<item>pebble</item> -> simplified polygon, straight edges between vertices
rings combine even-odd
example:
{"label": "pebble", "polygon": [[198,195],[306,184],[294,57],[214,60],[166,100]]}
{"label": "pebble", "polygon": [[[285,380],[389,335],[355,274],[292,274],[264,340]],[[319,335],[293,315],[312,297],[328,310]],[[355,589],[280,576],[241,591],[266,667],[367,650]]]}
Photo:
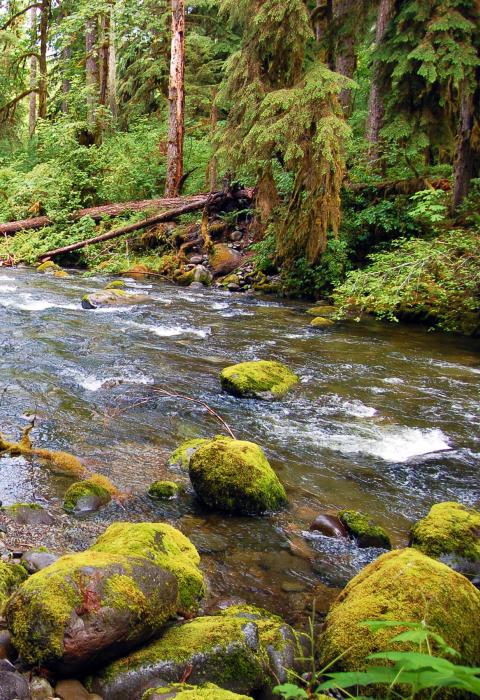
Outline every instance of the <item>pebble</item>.
{"label": "pebble", "polygon": [[349,536],[347,529],[336,515],[326,514],[319,514],[310,525],[310,531],[317,531],[326,536],[338,538],[348,538]]}
{"label": "pebble", "polygon": [[241,241],[243,237],[243,235],[241,231],[234,231],[231,235],[230,237],[233,242]]}
{"label": "pebble", "polygon": [[189,261],[191,265],[197,265],[202,264],[203,260],[204,262],[204,257],[201,255],[195,255],[191,257]]}
{"label": "pebble", "polygon": [[48,681],[45,678],[35,677],[30,681],[30,686],[31,700],[47,700],[53,697],[54,691],[52,687]]}

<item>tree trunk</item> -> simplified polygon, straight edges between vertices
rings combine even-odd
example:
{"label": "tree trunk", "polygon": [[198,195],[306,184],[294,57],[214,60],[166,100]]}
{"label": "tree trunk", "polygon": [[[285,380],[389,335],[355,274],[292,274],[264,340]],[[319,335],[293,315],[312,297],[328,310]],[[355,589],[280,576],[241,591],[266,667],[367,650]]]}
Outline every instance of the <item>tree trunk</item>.
{"label": "tree trunk", "polygon": [[[333,66],[335,71],[349,78],[353,78],[357,64],[354,27],[347,26],[350,24],[355,25],[352,16],[355,11],[355,3],[350,0],[334,0],[332,8],[333,14],[334,30],[336,34],[335,51]],[[345,89],[340,92],[339,99],[347,116],[350,116],[352,97],[352,93],[351,89]]]}
{"label": "tree trunk", "polygon": [[185,95],[184,90],[185,56],[185,7],[184,0],[172,0],[172,36],[169,91],[169,125],[167,155],[167,171],[165,192],[166,196],[174,196],[178,193],[183,173],[184,112]]}
{"label": "tree trunk", "polygon": [[101,17],[102,32],[100,55],[100,67],[101,65],[100,78],[99,105],[105,106],[107,102],[109,68],[110,48],[110,13],[109,11]]}
{"label": "tree trunk", "polygon": [[[37,93],[32,91],[29,100],[29,136],[32,137],[35,131],[37,115]],[[32,47],[36,47],[37,43],[37,6],[30,9],[30,18],[32,37]],[[32,55],[30,59],[30,86],[32,90],[36,89],[37,79],[37,57]]]}
{"label": "tree trunk", "polygon": [[460,106],[460,118],[455,161],[454,176],[453,208],[456,209],[468,194],[471,180],[474,174],[474,154],[472,146],[472,136],[474,121],[474,96],[471,91],[465,89],[462,96]]}
{"label": "tree trunk", "polygon": [[[207,185],[211,191],[217,190],[218,172],[218,166],[216,154],[214,152],[209,162],[207,172]],[[218,108],[216,104],[217,89],[213,89],[212,94],[212,102],[210,120],[210,141],[214,145],[218,122]]]}
{"label": "tree trunk", "polygon": [[117,71],[116,60],[115,27],[114,2],[112,2],[110,10],[110,20],[109,24],[110,30],[109,46],[108,69],[108,102],[113,118],[117,119],[117,96],[116,73]]}
{"label": "tree trunk", "polygon": [[[375,163],[379,160],[380,154],[380,132],[383,126],[384,114],[384,106],[380,83],[380,71],[378,65],[374,65],[369,100],[366,133],[367,140],[370,142],[369,157],[371,163]],[[394,4],[394,0],[381,0],[377,18],[375,43],[377,47],[382,43],[389,23],[393,16]]]}
{"label": "tree trunk", "polygon": [[[61,105],[61,110],[64,114],[68,114],[68,96],[70,91],[71,85],[69,78],[64,77],[62,81],[62,91],[63,97]],[[63,69],[65,72],[65,67],[68,61],[71,59],[72,53],[71,46],[63,47],[61,54],[62,58]]]}
{"label": "tree trunk", "polygon": [[50,7],[50,0],[42,0],[40,14],[40,43],[38,97],[38,118],[45,119],[47,115],[47,96],[48,92],[47,75],[47,60],[48,38],[48,34]]}
{"label": "tree trunk", "polygon": [[86,22],[85,37],[86,67],[87,107],[87,123],[92,133],[95,133],[96,121],[96,108],[98,104],[99,71],[98,64],[98,50],[97,46],[98,32],[98,18],[94,17]]}

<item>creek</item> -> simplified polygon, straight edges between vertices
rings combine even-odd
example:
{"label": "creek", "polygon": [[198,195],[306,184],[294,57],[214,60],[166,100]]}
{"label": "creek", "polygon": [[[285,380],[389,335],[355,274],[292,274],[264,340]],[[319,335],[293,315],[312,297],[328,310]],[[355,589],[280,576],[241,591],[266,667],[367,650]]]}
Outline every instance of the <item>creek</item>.
{"label": "creek", "polygon": [[[210,583],[210,603],[235,596],[277,611],[294,623],[315,596],[318,609],[325,609],[337,589],[381,552],[307,531],[316,513],[344,508],[364,510],[388,530],[396,547],[407,544],[410,524],[425,514],[433,503],[448,500],[473,505],[479,502],[478,458],[480,454],[478,388],[480,366],[476,341],[408,326],[373,322],[340,322],[325,331],[310,328],[305,303],[280,301],[214,290],[189,290],[143,278],[126,280],[129,288],[150,295],[151,304],[85,311],[79,302],[85,293],[105,287],[108,278],[75,275],[59,280],[27,269],[0,270],[0,432],[17,439],[33,412],[37,417],[32,437],[36,446],[69,451],[81,458],[90,470],[105,474],[120,488],[133,493],[124,504],[114,503],[86,519],[104,527],[114,520],[166,520],[179,527],[198,546]],[[239,438],[258,442],[286,486],[291,505],[287,512],[264,518],[225,517],[207,510],[195,500],[186,476],[165,466],[168,455],[184,438],[212,436],[223,429],[200,405],[155,394],[155,386],[203,400],[223,416]],[[286,363],[302,380],[282,402],[267,402],[236,399],[221,392],[218,372],[228,364],[257,359],[274,359]],[[37,502],[61,513],[62,497],[70,481],[23,457],[0,457],[0,499],[5,504],[21,501]],[[176,501],[153,502],[145,495],[150,482],[164,477],[185,482],[187,492]],[[78,528],[78,549],[89,545],[89,532],[65,517],[64,526]]]}

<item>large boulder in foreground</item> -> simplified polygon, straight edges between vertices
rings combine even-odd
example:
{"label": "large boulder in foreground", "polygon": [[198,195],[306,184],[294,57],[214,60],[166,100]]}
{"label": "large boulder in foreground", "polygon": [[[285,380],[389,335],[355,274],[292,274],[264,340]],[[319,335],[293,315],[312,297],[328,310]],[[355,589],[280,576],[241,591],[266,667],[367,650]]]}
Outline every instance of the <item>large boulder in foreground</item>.
{"label": "large boulder in foreground", "polygon": [[197,551],[186,537],[169,525],[157,523],[116,523],[107,529],[90,549],[82,553],[65,556],[27,579],[14,594],[7,604],[6,615],[15,646],[27,663],[38,666],[46,665],[68,673],[128,651],[158,633],[164,624],[180,610],[195,611],[203,591],[203,579],[198,567],[199,557]]}
{"label": "large boulder in foreground", "polygon": [[252,700],[249,696],[241,695],[223,689],[212,683],[207,683],[201,686],[194,686],[182,683],[150,689],[143,695],[142,700],[240,700]]}
{"label": "large boulder in foreground", "polygon": [[129,293],[121,289],[113,288],[115,289],[107,289],[85,295],[82,299],[82,308],[87,309],[94,309],[112,306],[117,306],[134,305],[151,301],[149,296],[142,294]]}
{"label": "large boulder in foreground", "polygon": [[437,558],[443,555],[453,554],[474,561],[480,561],[480,512],[456,502],[445,502],[433,505],[427,516],[416,523],[411,530],[411,546],[432,557]]}
{"label": "large boulder in foreground", "polygon": [[262,360],[242,363],[225,368],[220,375],[221,384],[223,389],[234,396],[245,398],[254,398],[266,400],[278,399],[284,396],[290,388],[294,386],[299,381],[298,377],[280,362]]}
{"label": "large boulder in foreground", "polygon": [[[445,639],[447,643],[460,653],[459,663],[478,667],[480,660],[480,637],[478,633],[478,621],[480,617],[480,592],[464,577],[447,566],[428,557],[413,549],[407,548],[386,553],[369,565],[350,581],[333,605],[326,619],[325,628],[319,639],[320,668],[335,660],[334,670],[364,670],[368,654],[387,650],[391,639],[402,630],[398,627],[385,629],[374,632],[360,624],[366,621],[377,620],[408,621],[419,622],[423,620]],[[402,650],[408,650],[406,646],[402,645]]]}
{"label": "large boulder in foreground", "polygon": [[25,677],[18,673],[13,665],[7,659],[0,659],[0,700],[29,700],[31,699],[29,684]]}
{"label": "large boulder in foreground", "polygon": [[141,700],[145,691],[163,685],[180,682],[187,677],[190,683],[197,685],[209,682],[236,693],[247,694],[286,680],[288,668],[292,668],[300,654],[297,639],[292,629],[278,617],[251,606],[236,606],[223,611],[220,615],[200,617],[167,630],[160,639],[129,655],[128,659],[118,659],[97,674],[87,685],[105,700]]}
{"label": "large boulder in foreground", "polygon": [[228,512],[249,515],[279,510],[287,504],[287,497],[284,488],[260,447],[254,443],[232,439],[227,437],[217,436],[216,438],[199,447],[190,459],[189,472],[191,483],[198,497],[207,505],[213,508]]}

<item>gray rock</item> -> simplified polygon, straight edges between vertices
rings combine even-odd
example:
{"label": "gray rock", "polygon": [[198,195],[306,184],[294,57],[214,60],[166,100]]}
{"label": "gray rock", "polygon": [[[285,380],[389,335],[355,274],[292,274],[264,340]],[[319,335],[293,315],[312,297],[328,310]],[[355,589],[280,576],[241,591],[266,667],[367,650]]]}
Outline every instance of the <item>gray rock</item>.
{"label": "gray rock", "polygon": [[4,508],[5,512],[14,520],[18,523],[24,525],[51,525],[55,523],[55,519],[41,506],[37,504],[19,503]]}
{"label": "gray rock", "polygon": [[30,690],[28,682],[21,674],[17,672],[14,666],[8,661],[8,660],[4,659],[0,661],[0,700],[31,700]]}
{"label": "gray rock", "polygon": [[93,309],[111,306],[118,306],[133,305],[148,302],[152,300],[147,295],[128,293],[122,290],[116,289],[110,289],[85,295],[82,300],[82,308],[87,309]]}
{"label": "gray rock", "polygon": [[55,694],[62,700],[90,700],[91,696],[89,692],[79,680],[62,680],[55,686]]}
{"label": "gray rock", "polygon": [[44,678],[38,677],[34,677],[30,682],[30,688],[31,696],[32,700],[47,700],[54,696],[54,691],[52,687],[48,681]]}
{"label": "gray rock", "polygon": [[235,283],[229,283],[227,288],[228,288],[229,291],[239,291],[240,289],[240,285]]}
{"label": "gray rock", "polygon": [[203,260],[204,262],[204,257],[201,255],[195,255],[190,258],[190,263],[194,265],[197,265],[202,264]]}
{"label": "gray rock", "polygon": [[230,237],[233,242],[234,240],[234,242],[242,240],[243,236],[242,232],[240,231],[234,231],[231,235]]}
{"label": "gray rock", "polygon": [[58,560],[59,556],[48,552],[36,550],[29,550],[22,555],[21,562],[30,574],[33,574],[49,566]]}
{"label": "gray rock", "polygon": [[204,289],[204,285],[200,282],[193,281],[189,286],[190,289]]}

